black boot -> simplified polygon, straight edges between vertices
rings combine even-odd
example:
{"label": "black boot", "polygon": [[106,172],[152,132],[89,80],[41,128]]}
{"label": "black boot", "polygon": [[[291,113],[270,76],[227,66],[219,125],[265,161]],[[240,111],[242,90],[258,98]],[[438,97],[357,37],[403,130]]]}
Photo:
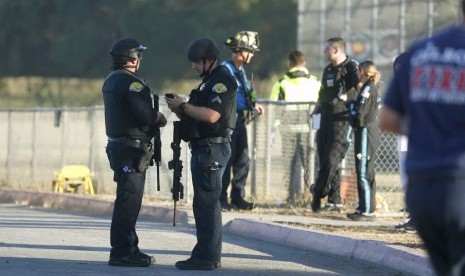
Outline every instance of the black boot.
{"label": "black boot", "polygon": [[108,265],[113,266],[134,267],[147,267],[151,265],[151,260],[139,255],[128,255],[130,256],[118,257],[113,257],[109,259]]}
{"label": "black boot", "polygon": [[321,198],[315,196],[314,190],[315,184],[312,184],[310,187],[310,189],[312,196],[311,208],[313,212],[318,212],[321,208]]}
{"label": "black boot", "polygon": [[175,265],[178,269],[183,270],[213,270],[221,267],[221,262],[220,260],[213,262],[214,261],[209,261],[192,258],[190,258],[184,261],[179,261],[175,263]]}
{"label": "black boot", "polygon": [[235,205],[231,204],[226,200],[220,200],[221,208],[223,212],[233,211],[237,209]]}
{"label": "black boot", "polygon": [[232,200],[231,203],[237,207],[237,209],[242,210],[252,210],[254,207],[254,203],[251,203],[246,201],[242,198],[236,200]]}
{"label": "black boot", "polygon": [[155,257],[144,253],[139,251],[139,252],[134,255],[139,256],[144,259],[148,259],[149,260],[151,264],[155,264],[156,262],[156,261]]}

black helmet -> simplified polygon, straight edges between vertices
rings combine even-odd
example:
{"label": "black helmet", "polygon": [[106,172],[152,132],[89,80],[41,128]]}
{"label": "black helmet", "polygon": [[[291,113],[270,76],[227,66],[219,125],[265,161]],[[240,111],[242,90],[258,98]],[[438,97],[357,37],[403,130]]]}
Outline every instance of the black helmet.
{"label": "black helmet", "polygon": [[110,54],[112,58],[114,64],[123,64],[129,61],[137,59],[141,59],[141,52],[148,49],[136,40],[131,38],[124,38],[115,42],[110,50]]}
{"label": "black helmet", "polygon": [[208,38],[201,38],[196,40],[195,40],[189,45],[187,55],[188,53],[188,58],[190,61],[197,62],[203,60],[215,60],[218,58],[220,51],[218,47],[214,41]]}
{"label": "black helmet", "polygon": [[234,51],[239,51],[244,50],[250,52],[260,51],[259,50],[259,41],[258,34],[257,32],[249,31],[240,31],[234,36],[227,39],[224,44],[228,46]]}

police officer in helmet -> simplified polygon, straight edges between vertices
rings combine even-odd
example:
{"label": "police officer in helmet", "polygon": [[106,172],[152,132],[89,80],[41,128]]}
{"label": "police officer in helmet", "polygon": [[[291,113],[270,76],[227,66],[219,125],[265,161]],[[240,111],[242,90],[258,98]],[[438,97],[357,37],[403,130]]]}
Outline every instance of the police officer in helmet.
{"label": "police officer in helmet", "polygon": [[[115,42],[110,51],[113,65],[111,73],[107,77],[102,89],[105,111],[105,117],[106,133],[108,137],[108,142],[106,150],[111,168],[114,172],[114,180],[117,184],[115,200],[110,231],[111,247],[109,266],[147,267],[156,261],[153,257],[141,252],[138,246],[139,242],[135,227],[141,206],[145,182],[146,170],[151,162],[154,149],[151,141],[156,132],[156,128],[166,126],[166,119],[163,114],[154,109],[151,92],[147,84],[136,75],[142,59],[142,52],[147,48],[133,38],[124,38]],[[157,95],[153,95],[157,101]]]}
{"label": "police officer in helmet", "polygon": [[231,153],[230,142],[236,119],[236,95],[237,85],[227,68],[219,64],[219,50],[217,46],[210,38],[200,38],[192,42],[188,48],[188,58],[192,63],[192,68],[202,78],[202,82],[196,88],[191,91],[188,102],[184,102],[182,97],[176,95],[172,98],[165,97],[168,106],[181,120],[182,129],[181,138],[185,141],[189,141],[192,155],[191,162],[192,179],[194,190],[193,209],[197,233],[197,242],[188,260],[176,262],[176,268],[183,270],[212,270],[220,267],[221,263],[222,235],[222,226],[221,209],[219,200],[222,186],[221,180]]}

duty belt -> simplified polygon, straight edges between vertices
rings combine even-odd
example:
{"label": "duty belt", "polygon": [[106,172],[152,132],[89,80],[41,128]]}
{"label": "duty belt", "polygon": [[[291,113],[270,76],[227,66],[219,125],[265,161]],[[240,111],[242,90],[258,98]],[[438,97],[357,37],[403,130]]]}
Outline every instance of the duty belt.
{"label": "duty belt", "polygon": [[123,137],[114,138],[110,137],[108,137],[108,141],[111,142],[119,143],[125,145],[129,147],[140,149],[144,151],[144,152],[148,152],[151,150],[152,146],[152,144],[151,143],[140,140]]}
{"label": "duty belt", "polygon": [[207,146],[211,144],[219,144],[229,142],[231,142],[231,138],[227,137],[208,137],[210,138],[205,138],[197,140],[191,141],[189,142],[189,146],[191,149],[200,147],[205,146]]}

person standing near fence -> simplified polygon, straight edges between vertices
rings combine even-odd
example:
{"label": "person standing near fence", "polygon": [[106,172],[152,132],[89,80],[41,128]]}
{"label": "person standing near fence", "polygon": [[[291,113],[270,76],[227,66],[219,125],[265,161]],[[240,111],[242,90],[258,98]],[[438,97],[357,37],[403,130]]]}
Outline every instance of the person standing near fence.
{"label": "person standing near fence", "polygon": [[357,179],[358,205],[355,212],[347,215],[349,219],[357,221],[371,221],[375,219],[376,203],[376,188],[375,171],[376,151],[380,144],[377,123],[378,108],[380,100],[380,95],[378,86],[381,76],[375,65],[372,61],[368,60],[360,63],[358,67],[358,77],[362,85],[355,101],[349,101],[350,124],[354,131],[354,156]]}
{"label": "person standing near fence", "polygon": [[[384,98],[384,104],[381,110],[379,126],[383,130],[399,134],[408,134],[408,151],[405,165],[408,178],[406,200],[411,219],[426,248],[437,275],[465,275],[465,248],[464,244],[465,230],[465,83],[465,61],[464,57],[465,41],[465,21],[462,17],[462,23],[440,30],[431,37],[418,40],[408,49],[399,70],[395,72]],[[461,13],[465,17],[465,0],[461,0]]]}
{"label": "person standing near fence", "polygon": [[[279,116],[279,122],[284,143],[282,148],[291,147],[292,152],[288,162],[283,162],[290,164],[289,200],[292,202],[296,201],[298,196],[301,192],[301,183],[302,173],[303,171],[305,186],[309,187],[309,179],[308,174],[310,169],[308,165],[310,149],[309,141],[310,129],[308,123],[308,104],[305,109],[298,109],[303,105],[287,105],[282,108],[286,112],[285,116]],[[316,102],[318,99],[318,94],[321,84],[315,76],[311,75],[306,67],[306,62],[304,54],[298,50],[294,50],[288,54],[288,70],[274,85],[270,94],[270,100],[276,101],[297,102]]]}
{"label": "person standing near fence", "polygon": [[[408,180],[405,169],[405,164],[406,156],[408,148],[408,139],[406,135],[397,135],[397,146],[399,162],[399,170],[400,178],[402,186],[405,194],[407,189]],[[402,230],[408,233],[413,233],[416,231],[410,218],[410,215],[406,207],[407,218],[401,223],[395,226],[395,229]],[[405,53],[401,53],[400,55],[396,57],[393,63],[393,67],[394,71],[399,69],[405,57]]]}
{"label": "person standing near fence", "polygon": [[[326,43],[324,52],[327,59],[330,63],[324,70],[322,80],[322,85],[319,94],[317,106],[313,112],[313,114],[321,113],[321,121],[320,128],[317,133],[317,149],[319,161],[319,169],[315,183],[311,187],[311,191],[313,195],[311,207],[314,212],[325,211],[332,211],[341,212],[345,209],[340,194],[340,187],[341,177],[340,165],[349,148],[351,131],[347,106],[347,101],[356,99],[357,94],[356,89],[359,82],[357,74],[357,63],[346,55],[346,44],[343,38],[329,38]],[[321,209],[321,200],[328,195],[328,200],[325,207]]]}
{"label": "person standing near fence", "polygon": [[[222,192],[220,200],[223,211],[229,211],[234,209],[249,210],[253,209],[254,203],[245,201],[245,187],[249,169],[249,153],[247,131],[246,125],[258,115],[263,114],[264,110],[263,106],[256,102],[256,93],[248,80],[244,66],[249,63],[253,57],[255,52],[259,51],[259,42],[258,33],[250,31],[240,31],[232,37],[228,38],[225,43],[233,52],[231,60],[225,61],[221,64],[228,68],[233,76],[236,80],[238,86],[237,93],[237,120],[233,135],[231,144],[232,154],[224,173],[222,183],[223,183]],[[231,190],[230,194],[231,202],[228,202],[228,188],[231,183]],[[233,177],[231,178],[231,168]]]}
{"label": "person standing near fence", "polygon": [[216,44],[210,38],[200,38],[192,42],[188,48],[188,58],[192,63],[192,68],[203,78],[201,83],[191,92],[187,103],[180,97],[176,95],[172,98],[165,97],[168,106],[181,120],[181,138],[185,141],[189,141],[192,155],[191,160],[191,169],[194,192],[193,207],[196,228],[197,242],[189,259],[176,262],[175,266],[182,270],[212,270],[221,267],[222,233],[222,223],[220,199],[222,188],[222,177],[231,154],[230,140],[236,121],[236,94],[237,88],[236,81],[227,69],[219,64],[219,50]]}
{"label": "person standing near fence", "polygon": [[135,228],[141,206],[145,183],[146,171],[152,159],[154,149],[151,141],[155,134],[155,127],[164,127],[167,122],[163,114],[154,109],[150,89],[147,84],[136,75],[142,61],[142,52],[147,48],[133,38],[124,38],[115,42],[110,51],[113,64],[112,71],[106,78],[102,89],[105,113],[105,123],[108,142],[106,150],[111,168],[114,172],[114,180],[117,184],[110,234],[111,250],[108,265],[115,266],[145,267],[155,263],[155,258],[141,252],[138,245],[139,241]]}

